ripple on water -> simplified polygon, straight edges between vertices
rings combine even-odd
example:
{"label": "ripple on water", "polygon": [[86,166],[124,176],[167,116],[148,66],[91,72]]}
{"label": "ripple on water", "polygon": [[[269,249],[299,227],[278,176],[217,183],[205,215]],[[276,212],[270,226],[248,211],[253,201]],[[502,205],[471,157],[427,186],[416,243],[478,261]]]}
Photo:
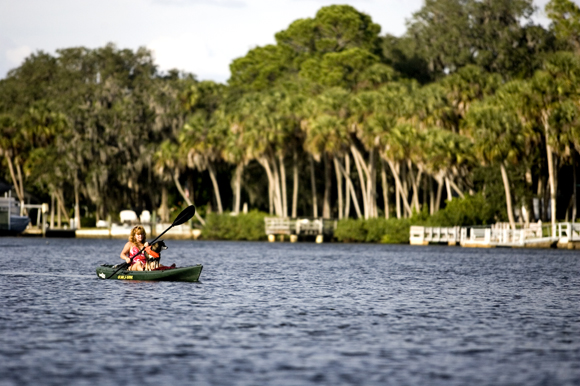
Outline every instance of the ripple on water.
{"label": "ripple on water", "polygon": [[97,279],[93,269],[100,263],[117,261],[123,241],[109,240],[0,238],[0,246],[4,252],[0,276],[0,385],[45,384],[136,384],[283,385],[334,384],[453,385],[482,384],[571,385],[580,383],[580,290],[580,266],[577,252],[553,250],[474,250],[461,248],[325,244],[285,244],[170,241],[163,261],[180,265],[204,264],[201,283],[172,283],[104,281]]}

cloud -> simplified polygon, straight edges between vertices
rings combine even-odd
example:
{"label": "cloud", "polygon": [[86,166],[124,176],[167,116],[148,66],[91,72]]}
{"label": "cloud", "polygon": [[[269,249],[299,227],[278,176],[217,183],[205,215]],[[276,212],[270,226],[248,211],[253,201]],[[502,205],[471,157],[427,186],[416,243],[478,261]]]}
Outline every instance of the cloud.
{"label": "cloud", "polygon": [[9,65],[14,66],[19,66],[24,60],[28,56],[32,53],[32,49],[28,46],[24,45],[25,46],[21,46],[11,49],[7,49],[5,52],[6,57],[8,60]]}
{"label": "cloud", "polygon": [[226,56],[231,50],[225,47],[226,42],[215,40],[209,42],[197,35],[192,33],[187,33],[176,36],[165,36],[159,37],[151,41],[147,46],[152,52],[156,63],[161,71],[166,71],[175,68],[192,72],[200,79],[206,79],[209,77],[217,81],[223,82],[229,78],[229,63],[232,59]]}
{"label": "cloud", "polygon": [[154,3],[166,5],[180,6],[201,5],[206,5],[222,7],[246,7],[247,5],[244,1],[236,0],[153,0]]}

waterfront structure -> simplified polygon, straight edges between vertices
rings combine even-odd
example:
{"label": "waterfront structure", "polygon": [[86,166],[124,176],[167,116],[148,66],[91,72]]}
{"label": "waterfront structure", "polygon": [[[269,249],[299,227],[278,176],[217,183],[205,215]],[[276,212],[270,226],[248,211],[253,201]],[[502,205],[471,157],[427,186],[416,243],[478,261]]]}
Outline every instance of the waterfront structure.
{"label": "waterfront structure", "polygon": [[449,245],[460,245],[464,247],[479,247],[483,248],[504,247],[533,247],[546,248],[558,246],[559,248],[580,249],[580,224],[568,222],[558,223],[554,233],[551,224],[544,225],[540,223],[530,224],[528,228],[513,229],[502,223],[487,227],[478,226],[466,227],[434,227],[412,226],[410,230],[410,245],[423,245],[445,243]]}
{"label": "waterfront structure", "polygon": [[22,232],[26,229],[30,222],[30,217],[22,215],[22,210],[20,202],[13,197],[0,197],[0,231],[17,234]]}
{"label": "waterfront structure", "polygon": [[275,241],[277,234],[283,241],[285,236],[289,236],[291,242],[297,241],[299,236],[314,236],[317,243],[323,242],[324,238],[331,238],[337,225],[337,221],[333,219],[315,218],[293,218],[265,217],[265,231],[268,236],[268,240],[271,242]]}

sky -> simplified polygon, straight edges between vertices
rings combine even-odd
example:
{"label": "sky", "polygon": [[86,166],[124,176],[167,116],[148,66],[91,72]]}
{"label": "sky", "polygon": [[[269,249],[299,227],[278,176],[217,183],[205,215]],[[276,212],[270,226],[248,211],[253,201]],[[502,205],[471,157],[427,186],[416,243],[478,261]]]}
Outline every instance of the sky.
{"label": "sky", "polygon": [[[244,56],[253,47],[275,43],[274,33],[286,29],[295,19],[313,17],[318,9],[329,4],[348,4],[371,16],[374,22],[382,26],[381,35],[388,33],[400,37],[406,30],[406,21],[423,6],[424,0],[353,0],[339,1],[313,0],[49,0],[0,0],[0,78],[4,78],[9,70],[19,66],[27,56],[40,50],[54,55],[56,49],[83,46],[89,48],[98,48],[112,42],[120,49],[146,47],[153,52],[156,64],[162,72],[174,68],[195,74],[199,80],[212,80],[224,83],[229,77],[229,65],[233,59]],[[540,11],[535,17],[535,21],[547,26],[548,22],[542,11],[548,0],[533,0]]]}

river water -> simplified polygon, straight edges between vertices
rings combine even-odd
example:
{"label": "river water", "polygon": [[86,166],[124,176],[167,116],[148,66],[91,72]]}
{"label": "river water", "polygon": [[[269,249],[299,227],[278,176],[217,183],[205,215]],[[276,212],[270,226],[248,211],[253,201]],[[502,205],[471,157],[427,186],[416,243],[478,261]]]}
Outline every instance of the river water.
{"label": "river water", "polygon": [[200,263],[205,266],[199,283],[133,282],[98,279],[94,271],[97,264],[121,262],[118,255],[124,244],[122,240],[0,238],[0,385],[484,385],[580,385],[580,252],[564,250],[482,249],[431,246],[427,247],[340,244],[165,241],[170,248],[163,252],[162,263],[183,266]]}

